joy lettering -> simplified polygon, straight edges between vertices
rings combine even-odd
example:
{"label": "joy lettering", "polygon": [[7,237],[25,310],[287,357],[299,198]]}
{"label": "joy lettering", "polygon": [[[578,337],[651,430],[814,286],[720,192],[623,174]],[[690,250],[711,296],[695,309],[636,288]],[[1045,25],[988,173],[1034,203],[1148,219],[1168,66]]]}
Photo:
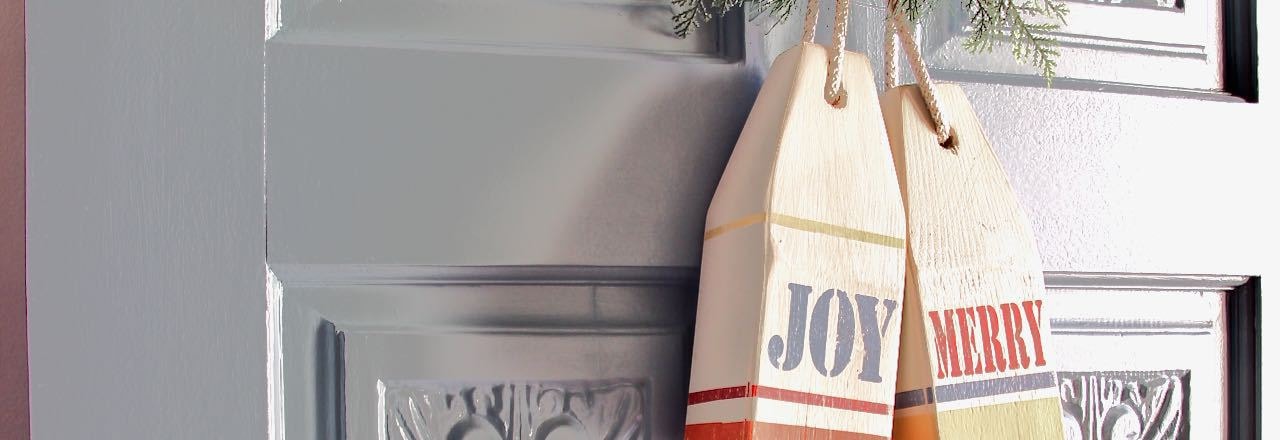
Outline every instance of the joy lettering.
{"label": "joy lettering", "polygon": [[[835,377],[843,373],[852,361],[856,343],[860,339],[864,354],[858,380],[876,383],[883,381],[880,373],[882,342],[887,331],[890,320],[898,305],[896,301],[860,294],[853,295],[852,302],[849,294],[843,290],[829,289],[818,295],[811,312],[808,304],[814,288],[803,284],[789,283],[790,297],[789,317],[786,336],[774,335],[767,342],[767,351],[771,365],[783,371],[792,371],[800,365],[804,357],[804,348],[807,342],[813,367],[823,376]],[[836,307],[835,344],[832,359],[827,359],[828,349],[829,315],[832,306]],[[884,309],[883,320],[878,319],[880,307]]]}

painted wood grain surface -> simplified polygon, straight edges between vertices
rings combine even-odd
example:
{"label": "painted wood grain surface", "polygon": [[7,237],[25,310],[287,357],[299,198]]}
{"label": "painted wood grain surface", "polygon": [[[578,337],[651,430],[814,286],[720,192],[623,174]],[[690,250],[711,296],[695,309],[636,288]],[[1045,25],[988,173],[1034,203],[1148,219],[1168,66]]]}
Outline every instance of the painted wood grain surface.
{"label": "painted wood grain surface", "polygon": [[953,148],[940,147],[927,109],[916,86],[901,86],[888,91],[880,100],[906,207],[908,252],[902,348],[899,360],[894,435],[901,438],[982,439],[1055,439],[1063,437],[1051,347],[1045,347],[1050,325],[1044,314],[1045,287],[1038,252],[1027,221],[962,89],[944,84],[936,91],[953,127]]}
{"label": "painted wood grain surface", "polygon": [[846,54],[846,106],[833,106],[823,97],[828,68],[828,49],[805,43],[782,54],[771,69],[716,192],[707,218],[686,439],[762,439],[820,435],[834,438],[887,439],[890,430],[905,253],[902,205],[867,60],[859,54]]}

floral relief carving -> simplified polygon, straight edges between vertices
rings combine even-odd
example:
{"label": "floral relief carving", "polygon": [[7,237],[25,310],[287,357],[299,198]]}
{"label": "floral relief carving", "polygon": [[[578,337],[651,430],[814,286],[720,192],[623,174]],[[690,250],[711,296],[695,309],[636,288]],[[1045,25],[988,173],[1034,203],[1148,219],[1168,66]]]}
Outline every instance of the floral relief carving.
{"label": "floral relief carving", "polygon": [[382,398],[384,422],[382,439],[392,440],[582,440],[593,439],[647,440],[647,384],[643,381],[618,380],[584,382],[476,383],[399,382],[385,383]]}
{"label": "floral relief carving", "polygon": [[1141,372],[1128,371],[1108,372],[1059,372],[1060,391],[1063,407],[1064,428],[1067,440],[1183,440],[1189,438],[1187,426],[1188,414],[1189,370]]}

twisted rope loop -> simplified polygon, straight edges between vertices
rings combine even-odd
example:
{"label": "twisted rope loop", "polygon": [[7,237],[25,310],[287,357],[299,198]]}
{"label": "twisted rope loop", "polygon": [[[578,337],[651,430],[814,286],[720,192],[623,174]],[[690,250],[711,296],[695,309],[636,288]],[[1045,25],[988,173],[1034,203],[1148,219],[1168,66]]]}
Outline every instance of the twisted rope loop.
{"label": "twisted rope loop", "polygon": [[939,145],[947,145],[951,141],[952,131],[944,108],[938,100],[934,89],[935,85],[926,67],[918,44],[914,35],[914,27],[897,8],[897,0],[888,0],[885,29],[885,83],[886,89],[894,87],[898,84],[897,71],[897,44],[899,40],[902,42],[909,62],[916,77],[918,87],[935,124]]}
{"label": "twisted rope loop", "polygon": [[815,39],[819,5],[819,0],[808,0],[804,26],[804,32],[802,38],[802,42],[814,43]]}
{"label": "twisted rope loop", "polygon": [[843,68],[847,38],[850,7],[849,0],[836,0],[835,19],[833,34],[834,53],[829,64],[828,86],[826,92],[828,101],[833,105],[839,105],[844,98]]}
{"label": "twisted rope loop", "polygon": [[[849,0],[836,0],[835,18],[833,33],[833,42],[834,52],[830,61],[826,91],[826,99],[833,105],[838,105],[844,96],[843,75],[844,53],[846,48],[850,7]],[[807,6],[802,41],[810,43],[815,43],[819,5],[819,0],[809,0]]]}
{"label": "twisted rope loop", "polygon": [[893,19],[896,13],[897,0],[887,0],[886,16],[884,27],[884,79],[885,89],[887,90],[898,85],[898,38],[896,32],[896,20]]}

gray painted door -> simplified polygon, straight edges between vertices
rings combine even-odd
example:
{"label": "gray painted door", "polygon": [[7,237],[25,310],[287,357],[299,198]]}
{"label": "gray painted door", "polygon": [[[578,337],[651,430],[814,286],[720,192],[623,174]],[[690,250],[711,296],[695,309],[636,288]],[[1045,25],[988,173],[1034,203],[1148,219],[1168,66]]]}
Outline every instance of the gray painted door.
{"label": "gray painted door", "polygon": [[[29,3],[29,270],[32,431],[35,438],[343,438],[524,438],[678,438],[681,428],[702,220],[709,198],[765,66],[800,35],[795,20],[770,31],[768,17],[732,16],[683,41],[670,38],[665,0],[526,1],[267,0],[191,4],[144,0],[98,5],[54,0]],[[1266,99],[1275,82],[1264,61],[1280,54],[1266,25],[1277,22],[1274,5],[1259,4],[1262,104],[1242,103],[1227,91],[1217,1],[1170,9],[1164,1],[1076,2],[1061,78],[1050,90],[1002,59],[955,52],[956,21],[944,10],[921,36],[940,78],[964,84],[1033,223],[1055,298],[1067,405],[1098,398],[1096,383],[1144,390],[1137,398],[1109,399],[1120,421],[1149,401],[1182,396],[1177,428],[1193,438],[1214,438],[1222,432],[1224,305],[1250,277],[1280,275],[1277,259],[1277,156]],[[878,57],[880,2],[858,0],[852,47]],[[1098,425],[1082,415],[1076,424],[1087,439],[1134,428]]]}
{"label": "gray painted door", "polygon": [[269,266],[278,281],[273,312],[282,338],[276,348],[280,428],[291,438],[443,438],[447,435],[510,436],[508,431],[609,438],[675,438],[680,436],[703,215],[754,93],[755,74],[743,61],[741,16],[719,21],[683,41],[669,36],[670,5],[666,0],[560,1],[394,1],[281,3],[281,25],[267,42],[266,146]]}
{"label": "gray painted door", "polygon": [[262,165],[262,7],[259,1],[175,2],[164,0],[101,2],[45,0],[27,2],[27,265],[31,435],[37,439],[261,438],[267,427],[264,310],[264,219]]}

